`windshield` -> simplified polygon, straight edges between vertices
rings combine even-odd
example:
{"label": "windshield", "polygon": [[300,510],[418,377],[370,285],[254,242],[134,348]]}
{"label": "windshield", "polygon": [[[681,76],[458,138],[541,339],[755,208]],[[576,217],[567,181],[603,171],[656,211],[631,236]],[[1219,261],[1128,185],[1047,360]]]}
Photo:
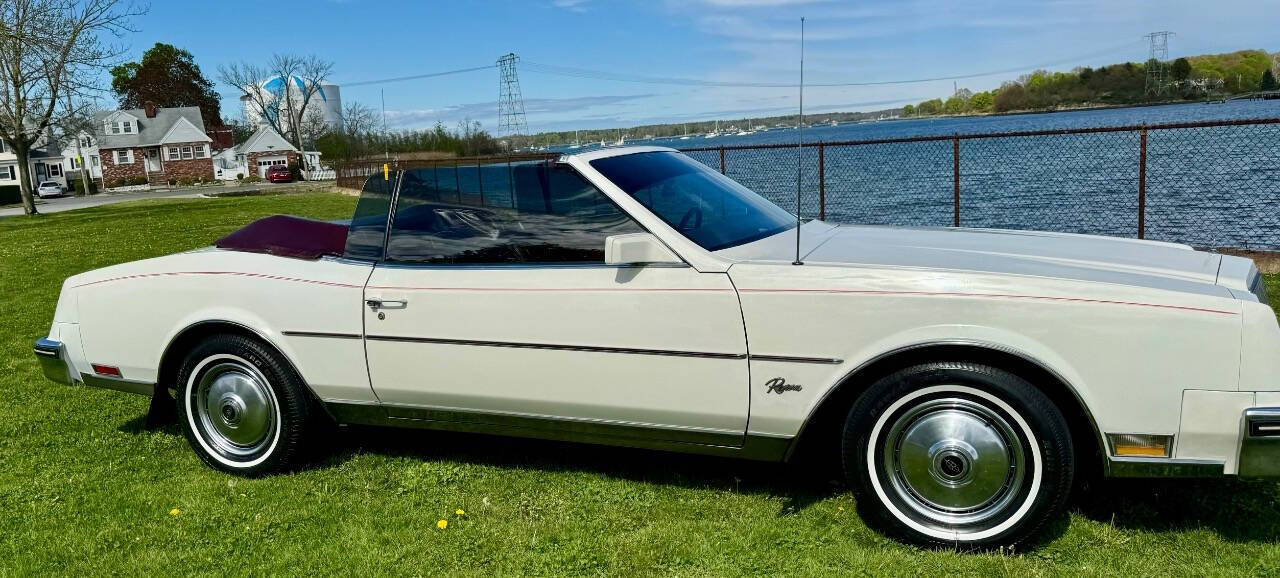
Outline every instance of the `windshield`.
{"label": "windshield", "polygon": [[795,226],[795,217],[752,191],[685,155],[674,152],[650,152],[603,158],[589,162],[594,168],[669,225],[705,249],[712,251],[734,247],[789,230]]}

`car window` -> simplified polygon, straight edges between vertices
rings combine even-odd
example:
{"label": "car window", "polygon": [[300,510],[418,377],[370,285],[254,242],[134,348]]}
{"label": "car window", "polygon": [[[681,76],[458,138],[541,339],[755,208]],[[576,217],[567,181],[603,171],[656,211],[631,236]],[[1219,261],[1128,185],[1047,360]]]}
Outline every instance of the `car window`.
{"label": "car window", "polygon": [[673,228],[705,249],[712,251],[734,247],[795,228],[795,217],[749,189],[683,154],[672,152],[650,152],[601,158],[590,162],[591,166]]}
{"label": "car window", "polygon": [[352,259],[375,260],[383,258],[383,247],[394,185],[399,176],[399,171],[390,171],[384,179],[384,173],[378,172],[368,177],[363,187],[349,228],[344,256]]}
{"label": "car window", "polygon": [[640,232],[644,230],[602,193],[569,166],[542,161],[457,166],[449,165],[407,170],[401,183],[387,248],[388,261],[446,264],[563,264],[604,263],[604,239],[612,235]]}
{"label": "car window", "polygon": [[40,183],[40,186],[58,186],[60,185],[56,182],[51,181],[48,181]]}

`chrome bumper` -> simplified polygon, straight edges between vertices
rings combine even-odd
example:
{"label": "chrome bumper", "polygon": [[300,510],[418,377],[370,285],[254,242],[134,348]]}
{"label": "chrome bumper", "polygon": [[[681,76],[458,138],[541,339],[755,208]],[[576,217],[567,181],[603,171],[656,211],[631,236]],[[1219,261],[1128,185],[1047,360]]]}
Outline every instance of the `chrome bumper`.
{"label": "chrome bumper", "polygon": [[90,386],[149,396],[153,395],[156,384],[99,375],[82,374],[77,371],[68,358],[64,343],[46,337],[35,341],[34,353],[40,364],[44,376],[52,381],[68,385],[78,383]]}
{"label": "chrome bumper", "polygon": [[73,384],[73,376],[79,376],[72,368],[66,357],[65,350],[61,342],[46,338],[36,340],[34,347],[34,353],[41,366],[42,371],[45,377],[55,382],[66,384]]}
{"label": "chrome bumper", "polygon": [[1280,477],[1280,406],[1271,408],[1251,408],[1246,410],[1243,416],[1238,471],[1240,477],[1260,477],[1273,478]]}

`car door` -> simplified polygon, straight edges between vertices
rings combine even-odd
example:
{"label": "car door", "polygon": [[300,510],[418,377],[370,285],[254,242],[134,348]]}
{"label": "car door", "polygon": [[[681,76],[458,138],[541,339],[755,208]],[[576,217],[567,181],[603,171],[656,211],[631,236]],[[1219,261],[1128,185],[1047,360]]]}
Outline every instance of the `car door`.
{"label": "car door", "polygon": [[567,165],[538,162],[406,170],[387,239],[386,258],[375,267],[365,292],[366,347],[372,386],[391,416],[681,442],[740,446],[748,414],[748,386],[745,335],[737,295],[725,273],[700,273],[689,266],[606,266],[603,258],[605,237],[644,230],[602,193]]}

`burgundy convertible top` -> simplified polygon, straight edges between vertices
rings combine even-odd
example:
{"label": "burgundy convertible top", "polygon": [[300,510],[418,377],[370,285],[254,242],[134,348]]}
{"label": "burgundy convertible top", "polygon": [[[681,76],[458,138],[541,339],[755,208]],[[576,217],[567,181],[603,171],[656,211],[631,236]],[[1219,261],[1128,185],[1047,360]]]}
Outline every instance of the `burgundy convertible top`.
{"label": "burgundy convertible top", "polygon": [[308,259],[316,259],[326,255],[343,256],[349,230],[347,225],[283,215],[275,215],[258,220],[218,240],[215,244],[217,248],[239,251],[270,254],[279,256]]}

